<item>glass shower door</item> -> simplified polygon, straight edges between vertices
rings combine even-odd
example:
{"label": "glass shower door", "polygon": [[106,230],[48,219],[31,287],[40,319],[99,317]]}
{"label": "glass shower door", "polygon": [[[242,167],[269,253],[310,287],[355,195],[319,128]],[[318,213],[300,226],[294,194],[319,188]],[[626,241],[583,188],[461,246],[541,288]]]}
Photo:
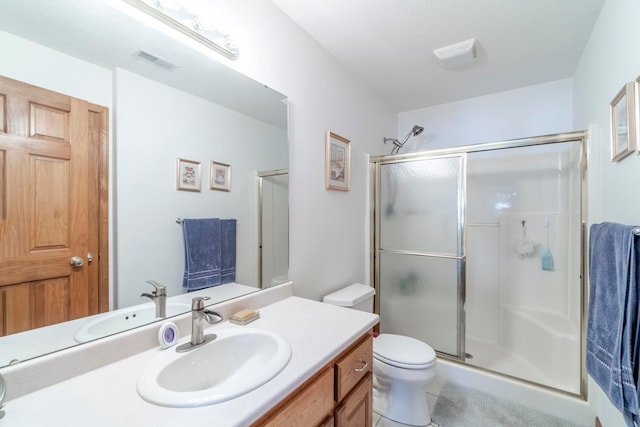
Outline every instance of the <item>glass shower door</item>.
{"label": "glass shower door", "polygon": [[375,222],[377,231],[374,246],[378,299],[378,311],[381,317],[380,330],[384,333],[393,333],[410,336],[426,342],[437,351],[458,358],[464,357],[464,248],[463,241],[464,219],[464,178],[465,158],[463,154],[454,156],[422,158],[380,163],[378,167]]}

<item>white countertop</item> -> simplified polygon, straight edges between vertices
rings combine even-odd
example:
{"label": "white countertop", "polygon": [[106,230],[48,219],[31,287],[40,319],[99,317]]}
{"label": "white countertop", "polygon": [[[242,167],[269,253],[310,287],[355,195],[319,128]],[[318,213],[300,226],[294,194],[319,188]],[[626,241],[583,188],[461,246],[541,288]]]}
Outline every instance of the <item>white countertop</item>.
{"label": "white countertop", "polygon": [[[195,408],[167,408],[148,403],[137,395],[136,384],[138,376],[149,360],[163,351],[175,351],[174,348],[163,350],[157,347],[9,401],[5,403],[6,416],[0,420],[0,426],[90,426],[94,427],[133,426],[181,426],[185,425],[246,426],[252,423],[321,368],[378,322],[377,315],[330,305],[292,296],[260,308],[260,319],[250,323],[247,327],[272,331],[280,335],[288,341],[292,349],[292,356],[287,366],[274,378],[262,386],[244,395],[226,402]],[[222,328],[244,328],[225,321],[208,328],[206,332],[210,333]],[[178,343],[186,342],[189,337],[183,337]]]}

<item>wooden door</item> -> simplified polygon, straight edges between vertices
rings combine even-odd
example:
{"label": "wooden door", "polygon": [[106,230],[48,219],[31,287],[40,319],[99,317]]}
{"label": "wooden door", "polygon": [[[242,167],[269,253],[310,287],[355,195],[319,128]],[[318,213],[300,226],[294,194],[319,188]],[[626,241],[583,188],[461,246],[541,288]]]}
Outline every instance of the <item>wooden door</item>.
{"label": "wooden door", "polygon": [[[94,314],[108,309],[108,286],[107,183],[108,109],[81,100],[6,78],[0,76],[0,320],[0,335],[6,335]],[[70,264],[72,257],[82,258],[84,265],[75,267]]]}

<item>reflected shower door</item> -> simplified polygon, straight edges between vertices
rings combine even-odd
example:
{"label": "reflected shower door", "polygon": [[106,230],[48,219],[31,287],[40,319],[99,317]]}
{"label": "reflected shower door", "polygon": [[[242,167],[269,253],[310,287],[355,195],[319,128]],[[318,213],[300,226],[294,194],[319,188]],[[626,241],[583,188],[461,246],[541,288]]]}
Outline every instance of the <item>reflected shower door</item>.
{"label": "reflected shower door", "polygon": [[268,288],[288,281],[289,255],[289,249],[288,245],[289,235],[288,196],[289,181],[288,170],[278,170],[259,173],[259,282],[261,288]]}
{"label": "reflected shower door", "polygon": [[381,317],[380,330],[384,333],[393,333],[410,336],[426,342],[437,351],[459,358],[464,356],[464,311],[464,251],[463,247],[464,213],[464,178],[465,158],[463,154],[453,156],[412,159],[379,164],[375,219],[377,233],[375,243],[378,297],[378,309]]}

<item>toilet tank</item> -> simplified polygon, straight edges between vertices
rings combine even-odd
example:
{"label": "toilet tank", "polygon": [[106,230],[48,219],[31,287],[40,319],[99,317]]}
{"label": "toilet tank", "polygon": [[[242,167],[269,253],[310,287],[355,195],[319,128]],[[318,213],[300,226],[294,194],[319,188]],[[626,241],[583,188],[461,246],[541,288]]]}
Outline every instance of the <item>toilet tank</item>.
{"label": "toilet tank", "polygon": [[327,295],[323,298],[323,302],[339,306],[346,307],[368,312],[373,312],[373,298],[375,294],[375,290],[373,287],[363,284],[357,283],[348,286],[337,291]]}

